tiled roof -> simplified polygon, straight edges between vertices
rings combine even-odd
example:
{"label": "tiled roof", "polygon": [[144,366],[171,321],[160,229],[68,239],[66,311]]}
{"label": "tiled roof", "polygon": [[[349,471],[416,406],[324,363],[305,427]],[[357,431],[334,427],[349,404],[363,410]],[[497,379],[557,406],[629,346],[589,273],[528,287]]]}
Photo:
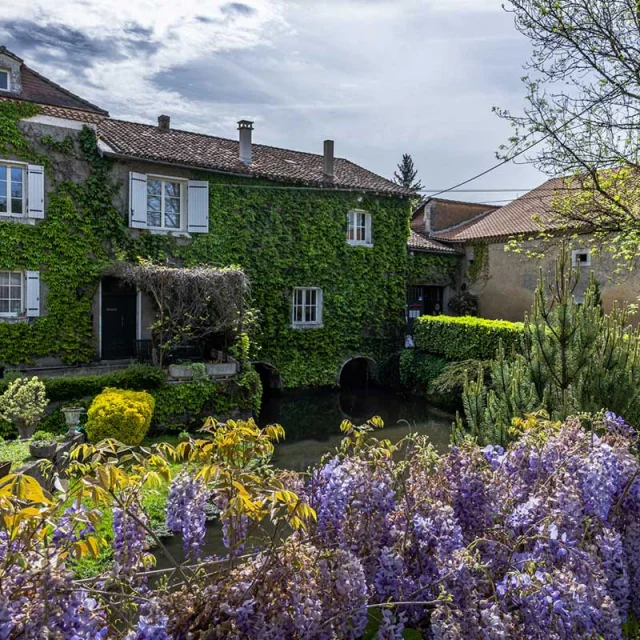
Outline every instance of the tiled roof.
{"label": "tiled roof", "polygon": [[[106,118],[106,115],[96,112],[80,110],[44,104],[39,104],[41,114],[43,115],[77,121],[85,123],[97,124]],[[0,102],[13,100],[13,99],[0,95]]]}
{"label": "tiled roof", "polygon": [[115,155],[249,176],[337,189],[341,188],[375,192],[382,194],[409,197],[413,194],[402,187],[345,159],[336,158],[334,166],[334,177],[331,181],[323,175],[323,156],[319,155],[256,144],[252,146],[253,159],[251,165],[246,165],[239,160],[239,141],[174,129],[160,130],[157,126],[110,119],[100,122],[98,130],[99,138],[109,147]]}
{"label": "tiled roof", "polygon": [[410,250],[422,251],[436,253],[456,254],[461,251],[455,247],[443,244],[434,240],[425,234],[411,229],[409,238],[407,245]]}
{"label": "tiled roof", "polygon": [[81,98],[26,66],[23,61],[3,46],[0,46],[0,54],[8,55],[20,63],[21,93],[0,91],[0,97],[19,99],[44,105],[50,105],[58,107],[88,111],[108,116],[108,112]]}
{"label": "tiled roof", "polygon": [[556,196],[566,190],[566,181],[562,178],[555,178],[548,181],[521,197],[504,206],[489,212],[457,227],[434,234],[438,240],[453,242],[464,242],[478,240],[495,240],[507,238],[516,235],[552,230],[557,227],[550,207]]}

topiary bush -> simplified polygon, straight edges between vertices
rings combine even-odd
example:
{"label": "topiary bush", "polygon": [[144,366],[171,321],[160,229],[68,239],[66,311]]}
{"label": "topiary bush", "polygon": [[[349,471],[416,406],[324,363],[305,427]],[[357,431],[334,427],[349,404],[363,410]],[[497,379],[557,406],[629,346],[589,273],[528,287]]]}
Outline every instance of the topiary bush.
{"label": "topiary bush", "polygon": [[107,388],[94,399],[88,411],[88,418],[86,426],[87,435],[90,441],[98,442],[107,438],[113,438],[127,445],[139,445],[147,433],[150,426],[155,404],[155,400],[149,393],[111,388]]}
{"label": "topiary bush", "polygon": [[15,425],[22,439],[28,439],[33,433],[38,422],[43,415],[48,402],[44,384],[35,376],[31,378],[19,378],[11,382],[0,398],[0,417],[4,420]]}
{"label": "topiary bush", "polygon": [[501,341],[507,353],[520,347],[524,327],[523,323],[517,323],[499,320],[490,320],[467,316],[460,317],[446,316],[424,316],[416,319],[414,335],[416,348],[424,352],[442,356],[449,360],[465,360],[469,359],[488,360],[495,356]]}

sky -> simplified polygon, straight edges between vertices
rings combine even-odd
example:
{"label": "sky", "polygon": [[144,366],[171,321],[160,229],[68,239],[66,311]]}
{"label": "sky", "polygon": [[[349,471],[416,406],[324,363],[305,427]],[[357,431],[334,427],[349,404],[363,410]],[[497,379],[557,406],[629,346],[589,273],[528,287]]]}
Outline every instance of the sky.
{"label": "sky", "polygon": [[[530,52],[530,43],[514,29],[512,16],[502,8],[502,0],[31,0],[27,3],[4,3],[0,11],[0,42],[25,60],[32,68],[122,119],[155,123],[159,114],[171,115],[171,126],[235,139],[238,119],[255,120],[254,142],[320,153],[324,139],[335,139],[336,153],[390,179],[403,153],[411,154],[426,189],[445,189],[496,164],[495,152],[510,136],[510,126],[491,112],[494,106],[520,111],[524,103],[523,69]],[[531,165],[511,163],[466,187],[478,189],[519,189],[512,193],[449,193],[450,198],[492,202],[517,196],[545,180]]]}

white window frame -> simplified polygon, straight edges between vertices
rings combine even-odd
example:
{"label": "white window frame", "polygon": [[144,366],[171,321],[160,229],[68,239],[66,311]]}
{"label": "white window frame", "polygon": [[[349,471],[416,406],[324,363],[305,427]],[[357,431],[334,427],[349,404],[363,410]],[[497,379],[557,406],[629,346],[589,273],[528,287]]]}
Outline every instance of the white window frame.
{"label": "white window frame", "polygon": [[[294,287],[291,300],[291,319],[293,328],[317,328],[323,326],[323,290],[318,287]],[[309,322],[306,318],[307,296],[310,291],[316,292],[316,300],[315,302],[316,316],[315,320]],[[302,321],[296,319],[296,311],[300,306],[302,309]],[[302,302],[298,305],[296,301],[297,294],[302,294]]]}
{"label": "white window frame", "polygon": [[[14,318],[21,317],[24,313],[26,288],[25,277],[24,272],[20,271],[15,271],[1,270],[0,274],[16,274],[20,276],[20,310],[16,312],[0,312],[0,318]],[[12,299],[10,295],[9,301]]]}
{"label": "white window frame", "polygon": [[0,88],[0,91],[5,91],[9,92],[12,90],[11,87],[11,73],[9,69],[4,68],[0,68],[0,74],[6,74],[7,80],[7,85],[6,89],[4,89]]}
{"label": "white window frame", "polygon": [[[373,246],[372,237],[372,218],[371,213],[365,210],[357,209],[352,209],[347,214],[347,243],[351,246],[364,246],[371,247]],[[364,216],[364,239],[349,238],[353,229],[355,237],[355,230],[363,228],[362,226],[356,224],[356,215],[362,215]]]}
{"label": "white window frame", "polygon": [[[27,164],[5,160],[0,160],[0,166],[7,168],[7,211],[0,211],[0,217],[22,218],[26,218],[28,209],[27,192],[28,188],[27,183]],[[11,210],[12,203],[11,190],[11,168],[17,168],[21,170],[22,174],[22,213],[13,213]]]}
{"label": "white window frame", "polygon": [[[173,176],[151,174],[147,174],[147,199],[149,196],[148,187],[149,181],[161,181],[161,226],[152,226],[147,224],[147,229],[152,230],[174,232],[184,232],[187,228],[187,199],[188,181],[182,178],[177,178]],[[168,182],[180,184],[180,226],[176,228],[164,226],[165,216],[165,208],[164,183]],[[147,201],[147,222],[148,220],[148,199]]]}
{"label": "white window frame", "polygon": [[[582,267],[587,267],[591,266],[591,251],[588,249],[574,249],[571,254],[572,258],[572,266],[575,267],[579,266]],[[586,254],[587,258],[584,262],[578,260],[578,255]]]}

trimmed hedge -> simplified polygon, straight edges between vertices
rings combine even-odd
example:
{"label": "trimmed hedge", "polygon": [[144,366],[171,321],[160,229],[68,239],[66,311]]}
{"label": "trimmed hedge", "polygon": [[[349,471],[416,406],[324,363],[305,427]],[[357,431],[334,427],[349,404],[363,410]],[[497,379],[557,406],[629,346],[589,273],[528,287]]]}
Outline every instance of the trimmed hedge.
{"label": "trimmed hedge", "polygon": [[141,443],[149,430],[155,404],[154,398],[148,392],[126,390],[111,388],[107,388],[95,397],[88,411],[88,419],[86,425],[87,436],[91,442],[98,442],[107,438],[113,438],[127,445],[137,446]]}
{"label": "trimmed hedge", "polygon": [[416,320],[414,335],[416,348],[423,352],[438,355],[450,360],[464,360],[471,359],[484,360],[493,359],[501,341],[507,353],[514,348],[519,349],[524,324],[498,320],[490,320],[469,316],[456,317],[448,316],[422,316]]}
{"label": "trimmed hedge", "polygon": [[[45,385],[48,400],[52,402],[74,400],[85,397],[96,396],[108,387],[129,390],[139,391],[157,389],[164,385],[166,381],[166,374],[160,369],[151,365],[139,364],[133,364],[125,369],[105,374],[88,376],[64,376],[49,378],[41,378]],[[10,384],[10,380],[0,380],[0,394]]]}

